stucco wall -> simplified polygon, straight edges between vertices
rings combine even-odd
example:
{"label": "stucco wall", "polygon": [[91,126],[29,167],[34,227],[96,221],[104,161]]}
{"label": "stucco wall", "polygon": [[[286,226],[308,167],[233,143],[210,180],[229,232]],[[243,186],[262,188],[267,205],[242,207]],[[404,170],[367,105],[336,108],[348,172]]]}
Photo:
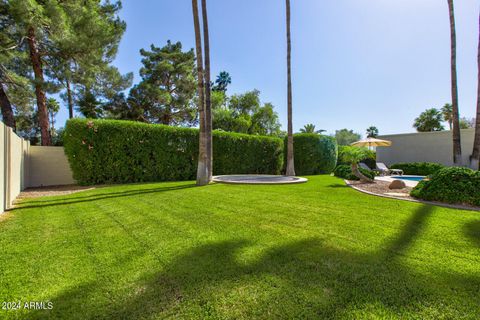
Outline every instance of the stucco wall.
{"label": "stucco wall", "polygon": [[[449,166],[453,165],[453,152],[452,131],[443,131],[439,132],[434,132],[416,133],[392,135],[383,135],[378,138],[392,141],[392,147],[377,147],[377,161],[389,165],[400,162],[437,162]],[[464,165],[469,165],[470,161],[469,158],[472,153],[474,136],[474,129],[461,130],[461,134],[463,161]]]}
{"label": "stucco wall", "polygon": [[0,205],[0,212],[4,211],[12,206],[12,203],[22,190],[26,187],[28,174],[28,166],[26,161],[28,153],[29,145],[28,141],[23,140],[14,133],[12,129],[0,122]]}
{"label": "stucco wall", "polygon": [[76,183],[73,179],[69,164],[65,155],[63,147],[53,147],[31,146],[27,140],[22,139],[15,134],[12,129],[0,122],[0,213],[12,207],[13,202],[22,190],[28,187],[50,186],[57,185],[66,185]]}
{"label": "stucco wall", "polygon": [[73,179],[71,170],[63,147],[30,146],[29,155],[28,159],[29,163],[29,174],[28,187],[50,186],[57,185],[66,185],[76,183]]}

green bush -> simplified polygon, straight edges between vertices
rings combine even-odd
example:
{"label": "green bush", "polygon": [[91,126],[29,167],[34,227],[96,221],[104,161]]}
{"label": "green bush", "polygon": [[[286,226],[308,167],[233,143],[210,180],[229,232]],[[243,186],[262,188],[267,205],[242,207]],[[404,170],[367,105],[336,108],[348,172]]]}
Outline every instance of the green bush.
{"label": "green bush", "polygon": [[[294,135],[294,158],[295,170],[297,175],[310,175],[330,173],[334,170],[337,160],[337,146],[336,141],[333,137],[325,136],[313,133],[300,133]],[[288,137],[285,137],[285,159],[284,163],[286,164],[287,141]]]}
{"label": "green bush", "polygon": [[[365,158],[360,161],[360,162],[364,163],[369,167],[372,169],[376,169],[376,152],[362,147],[362,149],[364,149],[366,156]],[[351,146],[338,146],[338,160],[337,165],[349,165],[349,164],[344,158],[344,151],[348,149]]]}
{"label": "green bush", "polygon": [[391,165],[389,169],[400,169],[404,171],[404,174],[410,175],[414,175],[427,176],[435,173],[440,170],[446,167],[438,163],[422,162],[414,162],[412,163],[399,163]]}
{"label": "green bush", "polygon": [[[359,180],[352,172],[351,167],[352,166],[343,164],[344,165],[339,165],[335,168],[334,173],[335,176],[338,177],[349,180]],[[375,177],[374,173],[365,169],[361,168],[359,168],[360,172],[367,177],[371,179],[374,179]]]}
{"label": "green bush", "polygon": [[[198,151],[198,129],[173,127],[161,125],[156,125],[127,121],[72,119],[67,122],[64,137],[65,151],[72,169],[74,178],[82,184],[125,183],[135,182],[158,181],[189,180],[195,179],[196,175]],[[279,174],[283,166],[283,141],[278,138],[246,135],[242,134],[222,132],[213,132],[214,152],[214,174],[250,173],[255,174]]]}
{"label": "green bush", "polygon": [[433,174],[429,180],[422,181],[411,191],[411,195],[416,198],[433,201],[438,201],[450,203],[467,204],[480,206],[480,172],[466,168],[452,167],[448,167],[440,170]]}

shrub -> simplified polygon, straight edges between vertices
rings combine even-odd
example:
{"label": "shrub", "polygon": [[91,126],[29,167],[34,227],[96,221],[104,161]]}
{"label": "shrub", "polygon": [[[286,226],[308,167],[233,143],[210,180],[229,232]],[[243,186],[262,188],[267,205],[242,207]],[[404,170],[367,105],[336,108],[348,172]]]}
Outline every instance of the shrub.
{"label": "shrub", "polygon": [[410,175],[414,175],[427,176],[435,173],[445,167],[442,165],[437,163],[421,162],[414,162],[412,163],[400,163],[394,164],[389,167],[392,169],[400,169],[404,171],[404,174]]}
{"label": "shrub", "polygon": [[[376,166],[376,152],[363,147],[360,149],[363,149],[365,153],[366,157],[360,161],[360,162],[364,163],[369,167],[374,170]],[[349,163],[344,159],[344,155],[346,151],[351,146],[338,146],[338,160],[337,165],[349,165]]]}
{"label": "shrub", "polygon": [[[310,175],[330,173],[334,170],[337,160],[337,145],[334,138],[313,133],[300,133],[294,135],[294,158],[295,170],[297,175]],[[285,137],[285,165],[286,163],[287,141],[288,137]]]}
{"label": "shrub", "polygon": [[[198,129],[174,127],[161,125],[156,125],[127,121],[72,119],[67,122],[64,137],[65,151],[72,169],[74,178],[81,184],[121,183],[155,181],[193,180],[196,176],[198,153]],[[214,152],[214,174],[248,173],[257,174],[279,174],[283,166],[283,141],[278,138],[222,132],[213,132]]]}
{"label": "shrub", "polygon": [[433,174],[429,180],[421,181],[411,192],[411,196],[421,199],[427,200],[461,204],[480,205],[480,172],[466,168],[452,167],[448,167],[440,170]]}
{"label": "shrub", "polygon": [[[335,168],[334,172],[334,176],[349,180],[360,180],[352,173],[351,166],[349,165],[339,165]],[[359,168],[360,172],[364,175],[373,180],[375,176],[373,172],[362,168]]]}

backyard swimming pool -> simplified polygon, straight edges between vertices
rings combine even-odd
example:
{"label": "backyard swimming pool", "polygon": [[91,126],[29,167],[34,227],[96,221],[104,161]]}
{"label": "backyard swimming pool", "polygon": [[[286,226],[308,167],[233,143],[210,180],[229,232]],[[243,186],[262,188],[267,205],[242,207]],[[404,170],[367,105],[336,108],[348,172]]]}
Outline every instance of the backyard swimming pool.
{"label": "backyard swimming pool", "polygon": [[396,179],[412,181],[420,181],[426,178],[424,177],[426,176],[394,176],[396,177],[391,177],[395,179]]}

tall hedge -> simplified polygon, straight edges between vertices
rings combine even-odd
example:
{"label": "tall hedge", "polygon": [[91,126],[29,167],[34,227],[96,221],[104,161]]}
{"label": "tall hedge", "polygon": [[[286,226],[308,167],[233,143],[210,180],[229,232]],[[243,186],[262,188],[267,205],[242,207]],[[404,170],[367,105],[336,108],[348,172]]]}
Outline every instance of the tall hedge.
{"label": "tall hedge", "polygon": [[[331,173],[335,168],[337,160],[337,146],[335,138],[312,133],[301,133],[297,134],[294,134],[294,157],[295,171],[296,175],[310,175]],[[285,155],[287,148],[287,136],[285,139]],[[286,154],[285,156],[285,165],[286,163]]]}
{"label": "tall hedge", "polygon": [[[72,119],[67,122],[64,137],[65,151],[72,169],[74,178],[81,184],[124,183],[133,182],[187,180],[195,179],[197,166],[198,148],[198,129],[183,128],[126,121],[104,120]],[[256,136],[215,131],[213,135],[214,151],[214,175],[239,173],[266,174],[279,174],[283,166],[283,143],[281,139],[270,137]]]}

